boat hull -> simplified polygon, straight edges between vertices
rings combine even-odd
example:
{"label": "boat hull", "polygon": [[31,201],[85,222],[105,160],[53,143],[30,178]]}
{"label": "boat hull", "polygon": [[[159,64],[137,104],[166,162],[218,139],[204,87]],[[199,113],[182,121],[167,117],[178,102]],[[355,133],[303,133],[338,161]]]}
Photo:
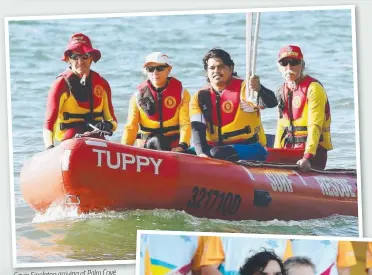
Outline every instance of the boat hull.
{"label": "boat hull", "polygon": [[182,210],[194,216],[229,220],[270,220],[274,219],[289,220],[300,220],[326,217],[335,214],[358,216],[357,200],[357,179],[355,175],[330,173],[324,174],[272,167],[251,167],[224,161],[171,152],[163,152],[134,147],[92,138],[82,138],[65,141],[55,148],[37,154],[23,166],[20,179],[22,195],[27,203],[36,211],[44,212],[52,205],[75,206],[82,212],[99,212],[109,210],[148,209],[173,209]]}

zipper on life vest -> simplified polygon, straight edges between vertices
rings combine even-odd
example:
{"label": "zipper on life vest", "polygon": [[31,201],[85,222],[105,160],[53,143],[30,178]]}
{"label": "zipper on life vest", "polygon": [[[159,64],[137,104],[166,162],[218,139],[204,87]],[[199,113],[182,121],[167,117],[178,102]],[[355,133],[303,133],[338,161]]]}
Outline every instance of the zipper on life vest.
{"label": "zipper on life vest", "polygon": [[164,136],[163,135],[163,122],[162,105],[162,92],[157,92],[158,100],[159,119],[160,126],[159,130],[160,128],[160,137]]}
{"label": "zipper on life vest", "polygon": [[90,119],[89,123],[93,123],[93,119],[92,115],[94,110],[93,93],[93,87],[89,87],[91,86],[90,78],[88,75],[88,79],[86,81],[86,85],[84,85],[84,89],[88,89],[89,93],[90,108],[89,121]]}
{"label": "zipper on life vest", "polygon": [[289,118],[290,126],[288,127],[289,137],[289,141],[292,145],[293,146],[295,142],[294,138],[294,134],[295,130],[293,124],[293,112],[292,108],[293,100],[293,92],[294,91],[290,90],[288,96],[288,106]]}
{"label": "zipper on life vest", "polygon": [[220,94],[218,93],[216,93],[216,101],[218,124],[218,143],[221,145],[223,145],[222,129],[221,125],[222,121],[221,116],[220,96]]}

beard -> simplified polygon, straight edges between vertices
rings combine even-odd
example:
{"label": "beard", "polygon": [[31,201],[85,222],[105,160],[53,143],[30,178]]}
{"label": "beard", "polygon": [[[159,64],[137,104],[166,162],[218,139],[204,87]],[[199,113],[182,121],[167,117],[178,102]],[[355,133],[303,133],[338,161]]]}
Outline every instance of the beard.
{"label": "beard", "polygon": [[295,72],[289,69],[284,71],[283,70],[282,75],[285,79],[287,84],[290,89],[295,89],[297,85],[295,81],[297,80],[291,80],[291,75],[294,75],[295,77],[296,73]]}

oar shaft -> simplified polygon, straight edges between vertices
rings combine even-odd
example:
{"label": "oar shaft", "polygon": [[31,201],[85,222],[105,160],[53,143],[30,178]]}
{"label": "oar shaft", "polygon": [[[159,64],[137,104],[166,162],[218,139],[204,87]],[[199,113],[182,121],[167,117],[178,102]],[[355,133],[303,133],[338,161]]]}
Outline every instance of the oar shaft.
{"label": "oar shaft", "polygon": [[254,75],[255,74],[256,66],[257,47],[258,41],[259,30],[260,18],[260,14],[258,11],[256,19],[255,32],[254,37],[252,62],[252,75]]}
{"label": "oar shaft", "polygon": [[249,80],[249,78],[251,70],[251,56],[252,36],[252,29],[253,17],[252,12],[248,12],[246,15],[246,98],[247,100],[250,96],[249,85],[248,86]]}

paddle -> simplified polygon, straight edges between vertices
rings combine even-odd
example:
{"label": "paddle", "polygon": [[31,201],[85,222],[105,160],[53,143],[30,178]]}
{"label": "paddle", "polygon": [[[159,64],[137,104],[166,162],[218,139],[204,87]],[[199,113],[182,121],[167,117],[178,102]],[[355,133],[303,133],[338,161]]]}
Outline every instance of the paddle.
{"label": "paddle", "polygon": [[253,16],[251,12],[248,12],[246,16],[246,90],[245,92],[246,96],[245,96],[247,100],[250,96],[250,92],[248,82],[249,84],[249,80],[251,69],[251,54],[252,34],[252,28]]}
{"label": "paddle", "polygon": [[[260,13],[258,12],[256,16],[256,22],[254,38],[253,47],[252,66],[252,73],[253,77],[255,75],[256,65],[257,50],[258,38],[259,29],[260,19]],[[250,97],[251,95],[252,102],[257,102],[257,91],[252,91]]]}
{"label": "paddle", "polygon": [[[249,83],[249,79],[251,75],[255,75],[256,65],[257,50],[258,38],[260,19],[260,13],[257,13],[253,45],[253,50],[252,47],[252,35],[253,13],[247,13],[246,18],[246,87],[245,96],[246,100],[252,107],[257,108],[257,103],[256,105],[257,100],[256,91],[250,91],[248,83]],[[254,111],[256,110],[251,110]]]}

